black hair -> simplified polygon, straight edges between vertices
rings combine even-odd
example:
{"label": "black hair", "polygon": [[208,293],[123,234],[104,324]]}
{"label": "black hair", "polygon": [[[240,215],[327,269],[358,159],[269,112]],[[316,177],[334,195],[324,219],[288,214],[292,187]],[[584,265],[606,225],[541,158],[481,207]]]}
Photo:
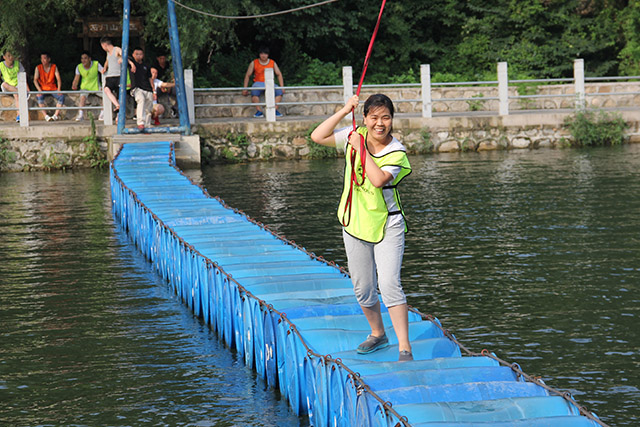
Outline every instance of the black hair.
{"label": "black hair", "polygon": [[100,44],[105,43],[113,45],[113,42],[111,38],[107,36],[103,36],[100,40]]}
{"label": "black hair", "polygon": [[143,52],[144,53],[143,49],[139,46],[137,46],[131,51],[133,52],[137,50],[139,50]]}
{"label": "black hair", "polygon": [[389,97],[383,94],[375,94],[370,96],[365,102],[363,111],[365,116],[367,116],[369,112],[372,108],[382,107],[386,107],[389,111],[393,119],[394,113],[394,107],[393,103]]}
{"label": "black hair", "polygon": [[48,51],[42,51],[40,55],[44,55],[48,57],[49,58],[51,58],[51,56]]}
{"label": "black hair", "polygon": [[270,54],[270,50],[269,47],[265,46],[261,46],[258,51],[259,54],[263,53]]}
{"label": "black hair", "polygon": [[81,57],[82,55],[86,55],[90,58],[92,58],[92,57],[91,53],[87,50],[83,50],[81,53]]}

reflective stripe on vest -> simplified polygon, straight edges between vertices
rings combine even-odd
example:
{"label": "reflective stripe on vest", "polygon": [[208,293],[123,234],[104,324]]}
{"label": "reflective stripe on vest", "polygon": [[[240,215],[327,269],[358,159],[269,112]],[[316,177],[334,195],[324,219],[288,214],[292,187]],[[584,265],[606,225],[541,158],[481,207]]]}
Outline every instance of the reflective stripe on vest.
{"label": "reflective stripe on vest", "polygon": [[82,80],[81,81],[80,90],[99,91],[99,82],[98,61],[93,60],[91,66],[87,71],[82,63],[78,65],[78,70]]}
{"label": "reflective stripe on vest", "polygon": [[[383,239],[387,217],[391,214],[401,214],[404,219],[404,214],[397,189],[398,185],[402,179],[411,173],[411,168],[405,151],[394,151],[379,157],[369,154],[378,167],[391,166],[400,166],[401,170],[393,181],[384,187],[392,189],[395,201],[400,211],[390,213],[381,188],[375,187],[367,177],[361,186],[354,186],[352,200],[351,213],[349,222],[344,228],[347,233],[356,238],[372,243],[378,243]],[[349,191],[351,173],[350,154],[353,147],[349,143],[345,151],[346,163],[342,196],[338,210],[338,217],[341,221]],[[367,132],[366,128],[360,127],[356,130],[366,138]],[[359,155],[356,154],[356,168],[360,170],[361,166]],[[405,232],[407,227],[405,220]],[[361,171],[357,171],[359,176]]]}
{"label": "reflective stripe on vest", "polygon": [[0,64],[0,72],[2,75],[2,79],[9,84],[17,87],[18,83],[18,76],[19,66],[18,61],[14,61],[13,68],[8,68],[3,60]]}

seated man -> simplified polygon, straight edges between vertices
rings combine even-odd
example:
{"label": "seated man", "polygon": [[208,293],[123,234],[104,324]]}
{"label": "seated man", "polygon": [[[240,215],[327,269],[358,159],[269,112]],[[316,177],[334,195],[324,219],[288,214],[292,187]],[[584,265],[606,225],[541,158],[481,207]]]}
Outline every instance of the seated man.
{"label": "seated man", "polygon": [[[248,87],[249,80],[252,74],[254,75],[254,82],[252,86],[251,95],[252,103],[257,104],[260,100],[260,95],[264,93],[265,89],[265,78],[264,71],[268,68],[272,68],[278,80],[280,87],[284,86],[282,73],[274,60],[269,58],[269,50],[266,46],[259,49],[259,57],[251,62],[248,67],[245,75],[243,87]],[[283,116],[277,108],[277,104],[281,101],[282,96],[284,93],[284,89],[275,89],[276,116]],[[257,118],[265,115],[259,106],[256,106],[257,111],[253,116]],[[244,97],[249,94],[249,91],[245,89],[242,93]],[[279,87],[276,83],[275,88]]]}
{"label": "seated man", "polygon": [[[154,93],[167,92],[175,89],[175,83],[164,82],[156,78],[154,81]],[[159,118],[164,114],[165,110],[164,106],[156,100],[154,101],[154,105],[151,118],[155,126],[160,124]]]}
{"label": "seated man", "polygon": [[[38,91],[58,91],[62,90],[61,86],[61,77],[56,65],[51,62],[50,56],[47,52],[43,52],[40,56],[41,62],[35,69],[33,82]],[[64,104],[64,95],[60,93],[50,94],[56,99],[56,107],[62,107]],[[56,109],[53,116],[49,116],[45,111],[45,120],[48,121],[52,120],[56,121],[60,119],[60,110]],[[39,107],[45,107],[44,99],[46,95],[44,94],[37,94],[37,100]]]}
{"label": "seated man", "polygon": [[[72,90],[78,90],[78,84],[80,81],[80,90],[85,91],[100,91],[99,75],[103,72],[103,67],[98,61],[92,60],[91,54],[87,51],[83,51],[81,55],[81,63],[77,65],[74,79],[72,83]],[[81,93],[79,101],[79,106],[84,108],[88,95],[85,93]],[[84,117],[84,111],[80,109],[75,120],[80,122]]]}
{"label": "seated man", "polygon": [[151,67],[151,73],[154,80],[160,80],[164,85],[157,87],[157,94],[158,102],[164,103],[171,108],[171,113],[172,117],[177,117],[176,96],[175,85],[171,66],[165,54],[161,53],[156,55],[156,59]]}
{"label": "seated man", "polygon": [[[4,53],[4,61],[0,62],[0,72],[3,81],[1,87],[3,92],[15,93],[13,94],[16,109],[19,109],[18,90],[17,86],[18,84],[18,72],[24,72],[24,68],[14,57],[10,50],[7,49]],[[16,118],[16,122],[20,122],[20,116],[18,111]]]}

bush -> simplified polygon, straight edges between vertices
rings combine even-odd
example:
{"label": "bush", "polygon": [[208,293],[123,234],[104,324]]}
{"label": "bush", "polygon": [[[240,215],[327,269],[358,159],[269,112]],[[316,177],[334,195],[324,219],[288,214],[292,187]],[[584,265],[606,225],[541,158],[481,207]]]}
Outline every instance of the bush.
{"label": "bush", "polygon": [[316,123],[308,130],[305,136],[307,144],[309,151],[308,158],[313,159],[335,158],[339,156],[338,155],[336,148],[320,145],[313,142],[311,138],[311,134],[320,123]]}
{"label": "bush", "polygon": [[619,113],[608,113],[601,110],[597,113],[593,111],[585,110],[579,112],[572,116],[565,119],[565,125],[573,136],[573,146],[594,146],[617,145],[624,143],[626,139],[625,130],[630,126],[624,120]]}

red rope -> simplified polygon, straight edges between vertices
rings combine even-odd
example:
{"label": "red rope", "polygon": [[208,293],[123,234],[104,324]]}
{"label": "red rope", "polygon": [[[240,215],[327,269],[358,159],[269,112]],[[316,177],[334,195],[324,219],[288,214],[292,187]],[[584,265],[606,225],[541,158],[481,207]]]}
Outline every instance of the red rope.
{"label": "red rope", "polygon": [[[353,191],[354,184],[357,186],[364,184],[365,178],[366,151],[365,142],[365,138],[360,133],[360,158],[362,170],[361,181],[359,182],[355,168],[356,158],[356,153],[352,148],[350,158],[351,168],[350,187],[345,206],[342,218],[342,223],[344,227],[350,223]],[[359,97],[374,43],[380,25],[382,14],[387,0],[382,0],[382,2],[377,22],[372,35],[365,58],[362,72],[356,93]],[[356,126],[355,111],[352,107],[352,121],[353,131],[349,135],[349,140],[353,132],[356,132]]]}

